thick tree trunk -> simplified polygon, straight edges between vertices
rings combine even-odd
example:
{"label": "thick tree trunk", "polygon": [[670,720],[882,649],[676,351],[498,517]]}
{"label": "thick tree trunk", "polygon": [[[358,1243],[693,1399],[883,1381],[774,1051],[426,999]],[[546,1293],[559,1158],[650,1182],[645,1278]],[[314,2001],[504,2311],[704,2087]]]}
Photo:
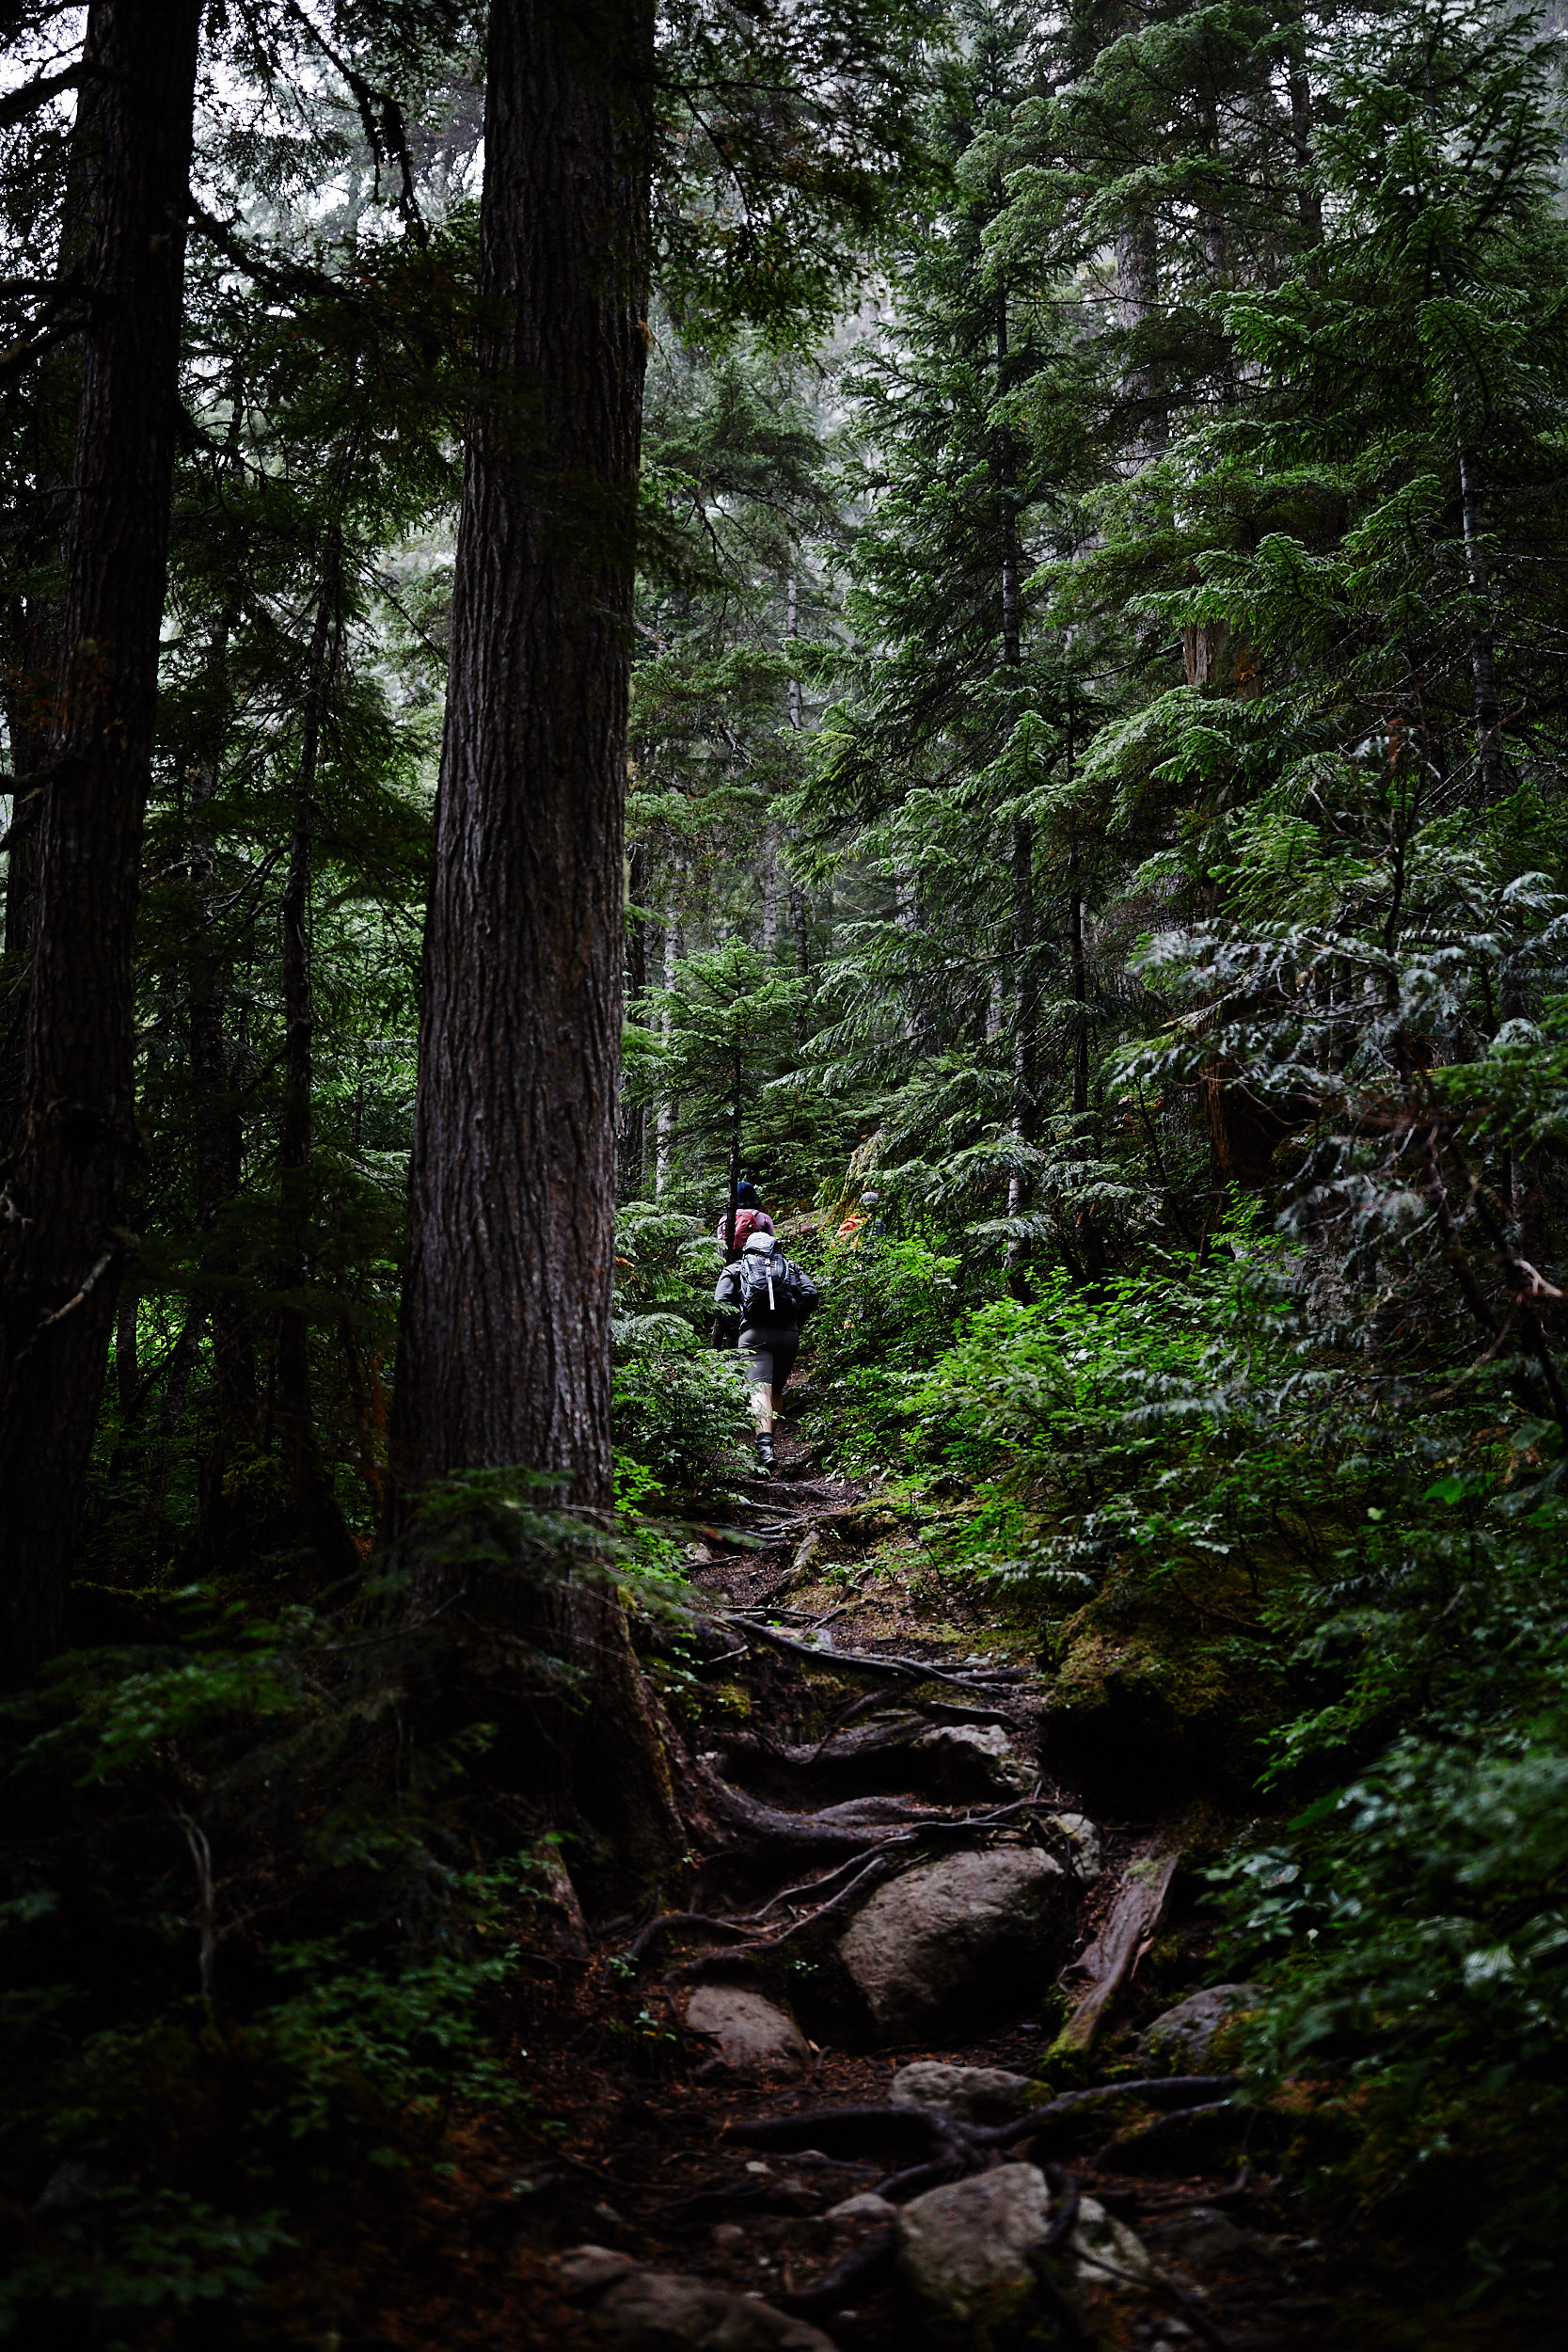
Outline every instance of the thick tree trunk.
{"label": "thick tree trunk", "polygon": [[86,276],[93,301],[84,343],[74,499],[68,543],[58,723],[39,835],[24,1101],[0,1226],[0,1646],[6,1679],[21,1684],[63,1641],[71,1559],[119,1274],[131,1245],[122,1217],[136,1147],[133,1095],[133,942],[156,692],[175,438],[188,176],[200,0],[96,0],[89,30],[103,65],[94,223]]}
{"label": "thick tree trunk", "polygon": [[[497,322],[484,360],[494,393],[471,417],[454,588],[451,674],[424,965],[419,1096],[391,1443],[400,1524],[426,1483],[467,1469],[519,1466],[558,1475],[568,1502],[598,1511],[610,1505],[610,1332],[621,993],[623,844],[635,507],[645,357],[653,59],[653,0],[498,0],[490,16],[481,278]],[[679,1852],[682,1838],[618,1600],[585,1581],[536,1603],[541,1632],[587,1671],[593,1704],[530,1743],[544,1801],[610,1828],[627,1863],[653,1867]]]}

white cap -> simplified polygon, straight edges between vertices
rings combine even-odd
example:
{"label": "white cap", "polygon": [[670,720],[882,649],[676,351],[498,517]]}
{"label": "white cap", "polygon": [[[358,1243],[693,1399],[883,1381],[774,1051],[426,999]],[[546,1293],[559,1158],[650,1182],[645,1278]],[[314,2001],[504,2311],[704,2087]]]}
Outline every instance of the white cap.
{"label": "white cap", "polygon": [[743,1246],[743,1251],[752,1251],[762,1254],[772,1254],[777,1247],[775,1237],[755,1230],[747,1239]]}

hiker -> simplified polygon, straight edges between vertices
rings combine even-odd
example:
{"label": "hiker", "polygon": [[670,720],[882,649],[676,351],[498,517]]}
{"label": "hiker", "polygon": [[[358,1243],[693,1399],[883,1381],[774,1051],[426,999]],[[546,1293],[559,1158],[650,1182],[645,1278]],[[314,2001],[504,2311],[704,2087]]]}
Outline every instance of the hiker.
{"label": "hiker", "polygon": [[[732,1260],[738,1253],[751,1234],[756,1231],[771,1236],[776,1232],[773,1220],[762,1206],[756,1186],[742,1180],[736,1186],[736,1205],[733,1250],[727,1253]],[[716,1236],[721,1249],[726,1248],[728,1216],[727,1210],[719,1220]]]}
{"label": "hiker", "polygon": [[759,1470],[766,1476],[774,1465],[773,1428],[775,1405],[783,1392],[797,1355],[801,1326],[819,1301],[819,1292],[805,1271],[784,1257],[772,1232],[753,1232],[720,1278],[716,1290],[715,1345],[737,1347],[747,1363]]}

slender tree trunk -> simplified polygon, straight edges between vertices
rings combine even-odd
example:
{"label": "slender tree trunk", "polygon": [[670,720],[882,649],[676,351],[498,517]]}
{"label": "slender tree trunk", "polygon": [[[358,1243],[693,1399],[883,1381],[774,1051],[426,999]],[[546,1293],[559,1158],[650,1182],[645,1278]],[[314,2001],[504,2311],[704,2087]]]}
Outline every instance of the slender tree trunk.
{"label": "slender tree trunk", "polygon": [[1311,152],[1314,109],[1308,72],[1305,9],[1297,15],[1291,29],[1287,52],[1291,147],[1297,174],[1298,215],[1309,246],[1322,244],[1323,230],[1322,200],[1316,185]]}
{"label": "slender tree trunk", "polygon": [[777,949],[779,928],[779,864],[777,829],[770,821],[764,829],[762,861],[762,947],[765,954],[771,957]]}
{"label": "slender tree trunk", "polygon": [[321,1455],[312,1406],[309,1362],[309,1321],[304,1302],[309,1276],[307,1238],[311,1212],[314,1014],[310,937],[311,841],[325,707],[336,660],[341,584],[341,541],[335,528],[330,532],[310,648],[289,868],[281,904],[282,966],[285,1032],[283,1112],[280,1139],[280,1245],[275,1278],[281,1299],[277,1317],[274,1411],[282,1462],[300,1530],[327,1581],[352,1574],[359,1559]]}
{"label": "slender tree trunk", "polygon": [[1073,1054],[1071,1089],[1071,1110],[1076,1117],[1085,1116],[1088,1106],[1088,1031],[1084,910],[1077,845],[1070,852],[1069,876],[1070,978],[1074,1009]]}
{"label": "slender tree trunk", "polygon": [[119,1275],[133,1243],[122,1218],[137,1142],[134,1123],[133,940],[156,692],[175,438],[187,195],[200,0],[96,0],[88,32],[104,72],[97,130],[98,162],[72,510],[68,540],[62,664],[53,761],[39,833],[24,1098],[17,1142],[0,1200],[0,1647],[6,1679],[21,1684],[62,1643],[71,1560]]}
{"label": "slender tree trunk", "polygon": [[1488,803],[1501,797],[1507,787],[1496,672],[1490,567],[1484,542],[1484,503],[1476,453],[1461,443],[1458,453],[1464,537],[1472,604],[1470,655],[1479,770],[1482,789]]}
{"label": "slender tree trunk", "polygon": [[741,1161],[742,1078],[740,1056],[737,1051],[734,1057],[732,1075],[731,1127],[728,1179],[728,1205],[725,1223],[724,1256],[726,1264],[733,1263],[736,1255],[736,1236]]}
{"label": "slender tree trunk", "polygon": [[[481,284],[496,323],[482,359],[494,392],[471,415],[454,585],[451,662],[424,964],[419,1089],[392,1435],[399,1520],[427,1482],[472,1468],[519,1466],[558,1475],[568,1502],[600,1511],[613,1500],[610,1407],[614,1152],[621,1012],[623,843],[636,499],[645,358],[654,41],[651,0],[496,0],[489,24]],[[542,1730],[531,1756],[546,1804],[608,1827],[628,1867],[656,1867],[682,1851],[665,1765],[617,1597],[586,1581],[536,1601],[539,1631],[586,1673],[592,1706]]]}
{"label": "slender tree trunk", "polygon": [[[1014,1027],[1014,1090],[1012,1126],[1021,1142],[1033,1134],[1036,1087],[1033,951],[1035,922],[1034,893],[1034,826],[1026,817],[1015,816],[1011,825],[1010,856],[1012,906],[1011,950]],[[1016,473],[1010,427],[1002,425],[996,469],[1001,495],[1000,578],[1002,624],[1002,666],[1016,678],[1022,670],[1021,568],[1016,498]],[[1006,288],[998,290],[996,322],[996,389],[999,400],[1006,392],[1008,372],[1007,300]],[[1028,1299],[1024,1244],[1016,1237],[1006,1243],[1008,1289],[1021,1300]],[[1007,1215],[1013,1217],[1022,1215],[1030,1189],[1022,1169],[1014,1168],[1008,1182]]]}
{"label": "slender tree trunk", "polygon": [[217,929],[215,847],[206,808],[215,787],[229,702],[222,678],[227,660],[227,615],[213,652],[218,676],[216,726],[193,793],[191,875],[194,915],[188,1027],[193,1109],[194,1170],[198,1221],[203,1237],[201,1273],[208,1295],[217,1406],[217,1440],[207,1482],[214,1494],[221,1490],[224,1465],[236,1447],[255,1447],[259,1437],[255,1353],[232,1241],[223,1229],[223,1210],[239,1193],[243,1174],[244,1127],[235,1092],[225,1038],[224,965]]}
{"label": "slender tree trunk", "polygon": [[[672,903],[667,907],[664,929],[661,974],[664,990],[671,991],[675,983],[676,970],[684,953],[684,929],[677,902],[685,873],[684,860],[676,859],[672,878]],[[666,1095],[659,1100],[656,1123],[656,1195],[662,1195],[670,1182],[673,1170],[676,1104]],[[673,1020],[667,1008],[660,1017],[661,1040],[668,1046]]]}
{"label": "slender tree trunk", "polygon": [[166,1541],[166,1505],[169,1479],[174,1460],[175,1441],[182,1416],[191,1376],[199,1357],[201,1340],[207,1318],[206,1307],[200,1300],[191,1300],[166,1370],[153,1448],[149,1465],[145,1512],[148,1538],[155,1559],[163,1553]]}
{"label": "slender tree trunk", "polygon": [[[640,839],[630,851],[627,866],[631,908],[626,917],[625,982],[627,1000],[634,1004],[644,994],[648,980],[648,925],[643,910],[649,881],[649,855],[647,842]],[[623,1099],[620,1114],[618,1177],[618,1198],[626,1200],[640,1198],[643,1185],[647,1122],[645,1104]]]}

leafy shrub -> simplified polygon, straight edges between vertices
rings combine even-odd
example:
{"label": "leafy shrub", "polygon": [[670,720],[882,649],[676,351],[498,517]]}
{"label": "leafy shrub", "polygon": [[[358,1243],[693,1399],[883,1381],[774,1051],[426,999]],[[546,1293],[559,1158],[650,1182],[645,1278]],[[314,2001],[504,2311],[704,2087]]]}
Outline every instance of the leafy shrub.
{"label": "leafy shrub", "polygon": [[692,1504],[721,1484],[726,1454],[749,1425],[744,1380],[733,1357],[713,1353],[707,1343],[713,1314],[712,1291],[720,1270],[718,1247],[691,1215],[662,1200],[627,1203],[620,1213],[617,1238],[617,1309],[613,1330],[612,1420],[617,1460],[647,1471],[666,1503]]}
{"label": "leafy shrub", "polygon": [[581,1669],[544,1636],[550,1593],[567,1580],[616,1576],[644,1609],[666,1605],[669,1546],[606,1532],[555,1508],[527,1474],[479,1473],[436,1489],[405,1545],[339,1611],[296,1607],[268,1618],[196,1588],[150,1611],[144,1640],[66,1657],[40,1689],[0,1709],[0,1757],[10,1828],[0,1885],[0,2072],[8,2087],[0,2163],[5,2255],[0,2327],[15,2342],[108,2347],[153,2326],[169,2344],[242,2342],[277,2265],[314,2262],[301,2249],[340,2239],[349,2212],[380,2212],[388,2230],[404,2183],[438,2158],[455,2108],[502,2109],[517,2090],[490,2055],[491,2012],[534,1900],[549,1900],[550,1848],[528,1844],[514,1793],[491,1769],[498,1674],[514,1711],[575,1704]]}
{"label": "leafy shrub", "polygon": [[952,1341],[960,1301],[958,1256],[942,1256],[922,1240],[866,1234],[850,1246],[828,1247],[817,1277],[823,1298],[807,1329],[812,1370],[809,1392],[810,1425],[829,1440],[836,1461],[853,1467],[902,1453],[917,1391],[929,1366]]}

